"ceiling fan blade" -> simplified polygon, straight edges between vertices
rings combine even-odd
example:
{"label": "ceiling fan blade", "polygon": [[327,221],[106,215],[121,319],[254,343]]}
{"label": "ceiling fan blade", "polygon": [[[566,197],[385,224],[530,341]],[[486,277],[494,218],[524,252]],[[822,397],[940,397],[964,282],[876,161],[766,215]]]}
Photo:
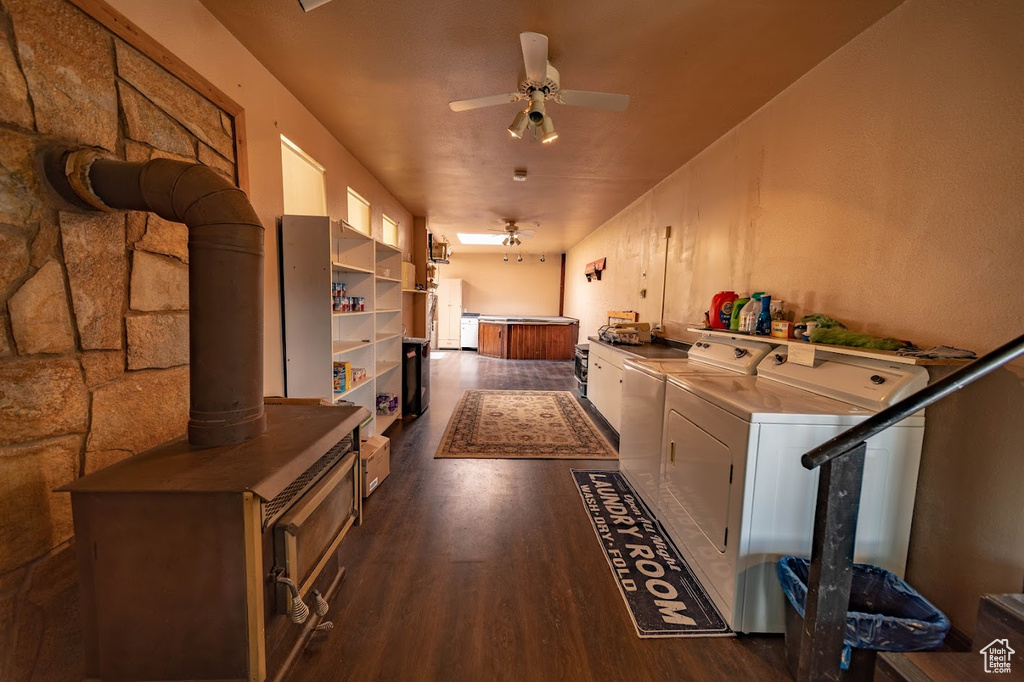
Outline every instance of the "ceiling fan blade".
{"label": "ceiling fan blade", "polygon": [[449,102],[449,107],[455,112],[470,110],[515,102],[519,101],[522,97],[518,92],[502,94]]}
{"label": "ceiling fan blade", "polygon": [[528,80],[543,84],[547,76],[548,46],[548,40],[545,35],[531,32],[525,32],[520,35],[525,67]]}
{"label": "ceiling fan blade", "polygon": [[616,111],[623,111],[629,106],[629,95],[569,90],[561,90],[555,97],[556,102],[567,105],[602,109]]}
{"label": "ceiling fan blade", "polygon": [[516,231],[518,235],[528,238],[532,238],[537,231],[533,229],[523,229]]}

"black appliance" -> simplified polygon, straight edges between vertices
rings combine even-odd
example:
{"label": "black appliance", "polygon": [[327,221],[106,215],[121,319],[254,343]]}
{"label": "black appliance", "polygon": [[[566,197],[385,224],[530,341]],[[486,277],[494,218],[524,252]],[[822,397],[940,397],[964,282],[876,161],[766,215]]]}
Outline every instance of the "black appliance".
{"label": "black appliance", "polygon": [[407,416],[419,416],[426,410],[429,404],[429,358],[430,352],[429,339],[404,337],[402,346],[403,350],[403,390],[403,414]]}
{"label": "black appliance", "polygon": [[578,344],[575,346],[574,365],[574,373],[578,386],[579,392],[581,397],[586,397],[587,393],[587,382],[589,351],[589,344]]}

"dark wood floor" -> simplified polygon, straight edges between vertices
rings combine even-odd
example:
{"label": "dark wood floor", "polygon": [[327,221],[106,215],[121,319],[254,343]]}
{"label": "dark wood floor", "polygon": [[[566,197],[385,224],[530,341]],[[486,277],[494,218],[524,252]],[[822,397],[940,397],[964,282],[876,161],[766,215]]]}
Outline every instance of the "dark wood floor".
{"label": "dark wood floor", "polygon": [[575,385],[570,362],[506,361],[483,358],[468,352],[444,352],[432,356],[431,405],[423,416],[392,427],[391,475],[365,503],[364,524],[351,532],[342,545],[348,575],[329,613],[336,627],[308,648],[289,677],[291,681],[382,680],[639,680],[787,680],[781,636],[639,640],[569,474],[570,468],[616,468],[616,464],[588,461],[432,459],[457,398],[467,388],[571,390]]}

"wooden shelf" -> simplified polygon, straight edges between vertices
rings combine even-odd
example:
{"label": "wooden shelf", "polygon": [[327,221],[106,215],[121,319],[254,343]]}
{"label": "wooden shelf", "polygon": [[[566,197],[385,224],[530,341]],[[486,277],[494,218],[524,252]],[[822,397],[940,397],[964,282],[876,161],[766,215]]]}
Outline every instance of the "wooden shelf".
{"label": "wooden shelf", "polygon": [[877,350],[846,346],[840,346],[829,344],[811,343],[806,341],[768,336],[760,336],[746,333],[691,327],[686,330],[712,337],[753,340],[776,345],[811,347],[818,351],[827,352],[843,355],[888,361],[900,364],[924,366],[951,365],[961,365],[971,361],[959,359],[938,359],[918,358],[898,355],[895,351]]}
{"label": "wooden shelf", "polygon": [[354,383],[353,386],[344,391],[340,392],[334,391],[333,396],[334,402],[364,387],[373,383],[374,376],[368,374],[364,379],[357,383]]}
{"label": "wooden shelf", "polygon": [[336,355],[360,349],[369,347],[373,345],[373,341],[334,341],[332,345],[332,351],[333,355]]}
{"label": "wooden shelf", "polygon": [[390,415],[376,414],[377,426],[377,434],[380,435],[384,433],[393,423],[401,417],[400,409],[393,414]]}
{"label": "wooden shelf", "polygon": [[378,333],[376,339],[376,343],[380,343],[394,338],[400,337],[402,335],[399,333]]}
{"label": "wooden shelf", "polygon": [[358,230],[343,220],[335,221],[341,226],[341,235],[343,239],[352,239],[370,241],[374,241],[372,237]]}
{"label": "wooden shelf", "polygon": [[426,290],[410,289],[403,288],[402,291],[404,293],[411,293],[426,294],[427,292]]}
{"label": "wooden shelf", "polygon": [[384,314],[397,313],[401,312],[401,308],[391,308],[387,309],[383,309],[376,311],[379,314]]}
{"label": "wooden shelf", "polygon": [[391,245],[375,239],[376,246],[378,250],[384,251],[388,251],[393,252],[397,254],[401,254],[402,252],[401,248],[396,246]]}
{"label": "wooden shelf", "polygon": [[336,262],[332,262],[332,270],[338,272],[348,272],[360,274],[374,274],[373,270],[353,265]]}
{"label": "wooden shelf", "polygon": [[362,315],[367,315],[375,313],[373,310],[366,310],[364,311],[338,311],[332,312],[332,316],[339,316]]}
{"label": "wooden shelf", "polygon": [[400,283],[401,280],[398,278],[387,277],[380,275],[375,275],[375,278],[379,281],[394,283]]}
{"label": "wooden shelf", "polygon": [[378,364],[376,370],[376,374],[378,378],[384,375],[400,366],[402,364],[399,362],[391,362],[385,363]]}

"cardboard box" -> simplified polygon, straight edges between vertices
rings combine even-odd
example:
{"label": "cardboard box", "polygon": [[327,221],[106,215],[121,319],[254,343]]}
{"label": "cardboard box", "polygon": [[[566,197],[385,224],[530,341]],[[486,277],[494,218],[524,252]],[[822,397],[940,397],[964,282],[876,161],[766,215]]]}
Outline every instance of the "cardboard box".
{"label": "cardboard box", "polygon": [[368,497],[389,474],[390,446],[390,439],[383,436],[371,436],[361,442],[360,454],[363,498]]}
{"label": "cardboard box", "polygon": [[415,263],[403,262],[402,265],[402,287],[405,289],[415,289],[416,279]]}

